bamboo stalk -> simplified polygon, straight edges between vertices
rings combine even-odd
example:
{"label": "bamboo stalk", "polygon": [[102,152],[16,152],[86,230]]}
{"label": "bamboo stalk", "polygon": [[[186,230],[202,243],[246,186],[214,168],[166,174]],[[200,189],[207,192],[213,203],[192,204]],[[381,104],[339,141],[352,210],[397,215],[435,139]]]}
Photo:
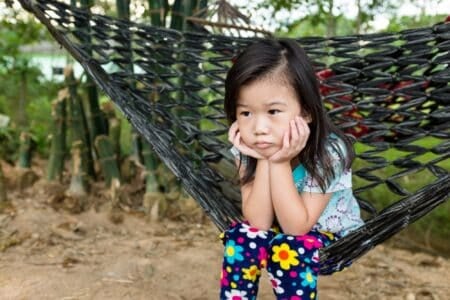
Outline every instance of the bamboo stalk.
{"label": "bamboo stalk", "polygon": [[149,5],[149,14],[150,12],[151,23],[153,26],[164,27],[164,22],[165,14],[164,5],[162,0],[150,0],[148,1]]}
{"label": "bamboo stalk", "polygon": [[34,142],[30,134],[29,133],[25,131],[21,133],[20,138],[19,156],[19,160],[18,165],[20,168],[27,169],[31,167],[32,154],[34,149]]}
{"label": "bamboo stalk", "polygon": [[159,181],[157,169],[158,167],[158,162],[154,153],[147,142],[142,143],[143,148],[142,152],[145,168],[145,176],[146,188],[143,201],[143,205],[151,221],[157,221],[162,218],[165,214],[167,209],[167,201],[163,193],[160,192],[158,183]]}
{"label": "bamboo stalk", "polygon": [[145,167],[146,173],[145,179],[146,181],[146,192],[150,193],[159,191],[158,186],[158,178],[157,173],[158,163],[153,151],[148,143],[144,142],[142,145],[143,150],[142,151],[143,159]]}
{"label": "bamboo stalk", "polygon": [[183,27],[182,27],[184,31],[193,31],[193,27],[191,23],[186,22],[186,17],[194,15],[193,14],[193,12],[196,6],[196,0],[186,0],[184,1],[183,2],[183,8],[182,6],[183,12],[183,20],[182,18],[183,23]]}
{"label": "bamboo stalk", "polygon": [[[97,87],[91,77],[88,74],[86,82],[83,86],[86,95],[83,99],[86,119],[87,129],[89,133],[89,144],[92,144],[95,139],[98,135],[107,134],[107,129],[103,114],[101,112]],[[81,23],[77,23],[77,30],[84,31],[83,40],[81,41],[85,50],[89,55],[93,55],[91,43],[92,44],[90,32],[91,31],[89,19],[87,19]],[[89,11],[93,3],[93,0],[80,0],[80,4],[81,8]],[[89,18],[90,14],[87,15]]]}
{"label": "bamboo stalk", "polygon": [[83,151],[81,154],[82,163],[82,167],[85,173],[91,177],[95,177],[95,174],[91,149],[91,145],[87,128],[86,118],[81,100],[77,92],[77,82],[74,77],[72,68],[69,65],[64,71],[66,84],[68,87],[69,95],[68,104],[70,116],[69,120],[71,139],[72,143],[76,141],[82,142],[86,147],[82,147]]}
{"label": "bamboo stalk", "polygon": [[117,179],[120,185],[121,177],[119,167],[117,162],[117,158],[114,152],[114,148],[111,141],[109,137],[104,135],[96,137],[95,144],[96,148],[99,155],[99,159],[101,167],[106,183],[109,188],[113,179]]}
{"label": "bamboo stalk", "polygon": [[[0,163],[0,204],[3,204],[7,202],[8,201],[7,197],[5,181],[4,182],[4,177],[2,167]],[[0,209],[2,206],[4,205],[0,205]]]}
{"label": "bamboo stalk", "polygon": [[142,144],[143,144],[141,135],[135,130],[133,128],[132,133],[132,153],[131,155],[132,159],[136,161],[136,163],[140,164],[144,164],[144,162],[142,154],[142,148],[143,148]]}
{"label": "bamboo stalk", "polygon": [[112,146],[113,150],[118,162],[120,161],[121,153],[120,144],[121,124],[120,119],[115,117],[109,119],[109,137],[112,144]]}
{"label": "bamboo stalk", "polygon": [[102,112],[108,121],[108,128],[109,126],[108,135],[113,149],[118,162],[120,161],[121,153],[120,146],[121,124],[121,119],[117,118],[113,103],[110,101],[102,104]]}
{"label": "bamboo stalk", "polygon": [[130,11],[129,7],[130,3],[130,0],[116,0],[116,2],[117,14],[120,19],[124,19],[129,20],[130,16]]}
{"label": "bamboo stalk", "polygon": [[81,141],[76,141],[72,143],[71,152],[71,179],[69,188],[67,192],[71,196],[83,196],[87,195],[88,184],[86,171],[84,171],[82,154],[86,152],[84,143]]}
{"label": "bamboo stalk", "polygon": [[170,28],[182,31],[184,26],[183,24],[184,22],[184,14],[183,1],[181,0],[175,0],[175,1],[172,7],[171,19],[171,23]]}
{"label": "bamboo stalk", "polygon": [[51,181],[56,179],[60,181],[62,180],[62,175],[64,168],[64,164],[66,149],[66,103],[68,96],[68,89],[64,89],[59,92],[57,99],[53,101],[52,106],[53,130],[51,137],[51,144],[50,155],[48,163],[47,172],[47,180]]}

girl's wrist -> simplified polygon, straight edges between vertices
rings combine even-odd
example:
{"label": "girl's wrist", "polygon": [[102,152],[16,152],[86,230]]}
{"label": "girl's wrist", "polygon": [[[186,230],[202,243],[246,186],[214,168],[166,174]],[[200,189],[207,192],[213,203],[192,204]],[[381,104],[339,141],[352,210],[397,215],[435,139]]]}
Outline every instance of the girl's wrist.
{"label": "girl's wrist", "polygon": [[267,159],[263,158],[262,159],[258,159],[257,162],[258,165],[265,165],[269,166],[269,161]]}
{"label": "girl's wrist", "polygon": [[287,160],[285,161],[268,161],[271,167],[272,167],[272,166],[277,168],[282,167],[287,167],[291,168],[291,164],[289,160],[288,162]]}

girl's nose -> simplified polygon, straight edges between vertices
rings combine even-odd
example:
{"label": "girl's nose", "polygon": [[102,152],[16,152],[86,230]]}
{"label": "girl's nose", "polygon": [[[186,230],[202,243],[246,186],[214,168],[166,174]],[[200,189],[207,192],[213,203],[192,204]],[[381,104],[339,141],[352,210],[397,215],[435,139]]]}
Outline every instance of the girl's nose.
{"label": "girl's nose", "polygon": [[255,135],[259,135],[268,134],[269,132],[269,125],[267,121],[263,118],[258,118],[255,120],[254,129],[254,133]]}

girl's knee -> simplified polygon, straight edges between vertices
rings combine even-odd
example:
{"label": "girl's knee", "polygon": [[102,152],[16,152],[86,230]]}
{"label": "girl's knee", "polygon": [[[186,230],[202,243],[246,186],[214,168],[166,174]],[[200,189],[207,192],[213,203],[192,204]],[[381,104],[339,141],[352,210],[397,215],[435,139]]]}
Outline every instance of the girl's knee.
{"label": "girl's knee", "polygon": [[229,240],[233,240],[238,243],[242,244],[246,241],[248,241],[251,247],[253,245],[252,243],[264,242],[268,243],[274,236],[274,232],[265,230],[261,230],[257,228],[252,226],[246,222],[236,222],[231,224],[229,228],[221,234],[221,238],[224,244]]}
{"label": "girl's knee", "polygon": [[302,266],[304,267],[308,266],[315,271],[319,269],[319,249],[324,246],[323,240],[319,233],[311,232],[305,235],[295,236],[280,234],[276,235],[274,239],[271,240],[270,253],[272,262],[280,265],[280,269],[288,270],[292,267]]}
{"label": "girl's knee", "polygon": [[267,266],[268,250],[269,244],[274,235],[275,234],[271,231],[260,230],[245,223],[236,223],[223,233],[222,241],[223,241],[225,249],[225,259],[233,264],[234,260],[241,261],[248,261],[248,263],[259,268],[264,268]]}

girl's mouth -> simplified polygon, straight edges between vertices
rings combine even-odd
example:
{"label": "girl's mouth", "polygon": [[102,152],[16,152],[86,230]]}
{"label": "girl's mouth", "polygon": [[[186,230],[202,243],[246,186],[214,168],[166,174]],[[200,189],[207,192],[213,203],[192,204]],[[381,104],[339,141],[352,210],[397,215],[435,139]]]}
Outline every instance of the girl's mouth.
{"label": "girl's mouth", "polygon": [[259,142],[255,143],[256,148],[261,149],[265,149],[269,148],[272,144],[267,142]]}

